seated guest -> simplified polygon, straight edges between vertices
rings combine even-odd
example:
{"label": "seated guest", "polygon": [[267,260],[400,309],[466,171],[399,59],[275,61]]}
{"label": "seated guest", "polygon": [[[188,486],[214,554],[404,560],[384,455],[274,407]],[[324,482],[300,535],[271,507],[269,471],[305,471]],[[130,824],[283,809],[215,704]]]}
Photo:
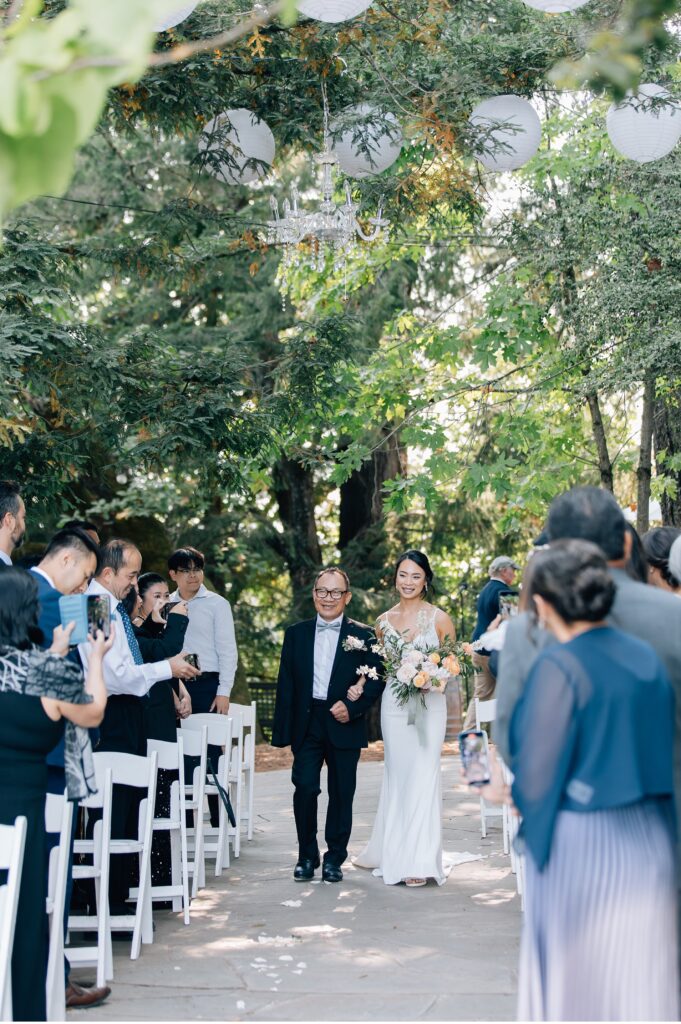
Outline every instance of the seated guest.
{"label": "seated guest", "polygon": [[521,832],[527,849],[524,928],[521,948],[518,1020],[678,1020],[678,1002],[673,755],[674,735],[674,695],[661,661],[650,645],[606,623],[617,589],[598,547],[581,540],[562,540],[536,557],[531,584],[535,615],[556,641],[537,657],[511,721],[512,799],[523,817]]}
{"label": "seated guest", "polygon": [[99,725],[107,704],[101,663],[113,640],[105,641],[101,633],[89,642],[89,664],[85,684],[81,668],[66,658],[72,626],[65,630],[57,625],[50,648],[44,652],[34,645],[38,630],[39,605],[37,580],[30,574],[14,568],[0,568],[0,824],[11,825],[20,814],[27,818],[27,830],[12,960],[12,990],[14,1019],[20,1021],[45,1021],[45,980],[47,957],[47,921],[45,911],[47,884],[45,868],[47,852],[44,812],[48,778],[45,757],[65,734],[66,780],[69,798],[77,801],[96,791],[94,772],[87,728]]}
{"label": "seated guest", "polygon": [[[214,712],[227,715],[229,711],[229,697],[234,681],[237,665],[237,648],[231,606],[226,599],[208,590],[204,583],[205,557],[195,548],[187,547],[175,551],[168,560],[169,574],[178,587],[171,597],[171,601],[186,601],[188,608],[189,624],[185,638],[185,650],[198,655],[201,675],[188,684],[193,711],[197,713]],[[211,824],[216,827],[219,822],[218,799],[210,796]],[[220,747],[210,745],[209,756],[213,769],[217,771]]]}
{"label": "seated guest", "polygon": [[681,586],[669,570],[669,557],[671,548],[674,542],[681,534],[681,530],[668,526],[650,529],[642,538],[643,547],[648,569],[648,576],[647,581],[652,585],[677,595],[681,593]]}
{"label": "seated guest", "polygon": [[[199,674],[180,654],[151,663],[145,663],[129,617],[122,602],[135,585],[141,568],[142,558],[138,549],[128,541],[116,539],[110,541],[101,548],[98,573],[88,588],[88,594],[106,595],[109,600],[112,619],[116,626],[114,644],[105,657],[103,665],[104,678],[109,698],[106,713],[101,725],[98,750],[128,753],[146,756],[146,731],[143,700],[155,682],[175,677],[192,678]],[[137,836],[140,789],[115,785],[112,806],[111,828],[113,838],[132,838]],[[112,858],[110,878],[110,896],[112,915],[127,915],[126,901],[128,896],[131,860],[122,855]],[[78,652],[87,668],[89,654],[87,646],[80,644]]]}
{"label": "seated guest", "polygon": [[[51,646],[54,629],[60,625],[59,599],[63,595],[83,592],[96,572],[99,549],[89,534],[78,528],[61,529],[51,540],[39,563],[28,571],[36,580],[38,588],[39,612],[39,627],[43,635],[42,648]],[[70,965],[65,955],[66,1007],[89,1007],[100,1004],[110,993],[109,986],[87,988],[70,979]],[[64,760],[64,737],[47,756],[48,776],[48,793],[63,794],[66,785]],[[65,939],[72,891],[72,851],[78,819],[77,808],[74,808],[71,845],[64,915]],[[80,668],[80,659],[75,651],[68,657]]]}

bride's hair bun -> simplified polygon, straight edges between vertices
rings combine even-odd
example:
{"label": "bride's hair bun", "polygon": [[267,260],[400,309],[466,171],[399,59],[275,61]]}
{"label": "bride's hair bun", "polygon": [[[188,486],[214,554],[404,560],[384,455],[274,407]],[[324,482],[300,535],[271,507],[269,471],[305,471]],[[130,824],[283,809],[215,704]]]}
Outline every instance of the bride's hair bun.
{"label": "bride's hair bun", "polygon": [[434,575],[430,565],[429,560],[426,554],[418,550],[410,549],[399,556],[395,565],[393,576],[393,586],[397,581],[397,574],[401,564],[405,561],[412,561],[422,569],[425,575],[425,584],[423,592],[424,595],[432,586]]}
{"label": "bride's hair bun", "polygon": [[611,609],[615,594],[615,586],[602,553],[596,545],[583,540],[572,539],[553,542],[549,549],[536,555],[531,580],[531,596],[539,595],[551,605],[564,621],[571,623],[577,621],[597,622],[605,618]]}

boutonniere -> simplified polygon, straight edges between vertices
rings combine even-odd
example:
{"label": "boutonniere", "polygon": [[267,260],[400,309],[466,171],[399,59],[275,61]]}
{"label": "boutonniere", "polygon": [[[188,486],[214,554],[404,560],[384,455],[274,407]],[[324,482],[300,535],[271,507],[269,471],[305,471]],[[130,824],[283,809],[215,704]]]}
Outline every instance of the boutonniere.
{"label": "boutonniere", "polygon": [[366,652],[367,648],[365,642],[360,637],[349,635],[344,638],[342,646],[343,646],[343,650],[347,652],[360,651]]}

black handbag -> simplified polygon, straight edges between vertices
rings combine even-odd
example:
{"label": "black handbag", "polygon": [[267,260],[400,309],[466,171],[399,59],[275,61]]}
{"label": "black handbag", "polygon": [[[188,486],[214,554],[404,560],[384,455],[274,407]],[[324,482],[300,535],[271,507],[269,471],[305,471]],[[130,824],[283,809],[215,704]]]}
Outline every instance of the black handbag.
{"label": "black handbag", "polygon": [[217,789],[221,800],[224,806],[231,826],[235,829],[237,824],[236,819],[229,795],[229,794],[221,784],[218,779],[212,764],[209,765],[209,766],[213,782]]}

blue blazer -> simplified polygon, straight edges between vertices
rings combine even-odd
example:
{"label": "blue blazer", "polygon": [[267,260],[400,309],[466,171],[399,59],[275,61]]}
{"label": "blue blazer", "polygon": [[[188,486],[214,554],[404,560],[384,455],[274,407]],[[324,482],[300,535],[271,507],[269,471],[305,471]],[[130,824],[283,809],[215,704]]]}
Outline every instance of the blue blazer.
{"label": "blue blazer", "polygon": [[540,871],[549,859],[557,814],[562,810],[585,813],[629,805],[651,798],[661,798],[673,829],[673,794],[674,694],[659,656],[648,643],[609,626],[591,630],[564,644],[555,643],[545,649],[536,660],[511,721],[510,738],[513,800],[523,816],[522,834]]}
{"label": "blue blazer", "polygon": [[[48,649],[52,643],[54,628],[62,623],[59,608],[59,600],[62,595],[60,591],[50,585],[42,575],[31,568],[29,572],[36,581],[38,586],[39,616],[38,625],[43,634],[42,649]],[[63,734],[57,746],[46,756],[46,763],[50,766],[64,769],[64,738]],[[75,656],[76,663],[81,664],[76,651]],[[74,657],[70,653],[69,658]]]}

